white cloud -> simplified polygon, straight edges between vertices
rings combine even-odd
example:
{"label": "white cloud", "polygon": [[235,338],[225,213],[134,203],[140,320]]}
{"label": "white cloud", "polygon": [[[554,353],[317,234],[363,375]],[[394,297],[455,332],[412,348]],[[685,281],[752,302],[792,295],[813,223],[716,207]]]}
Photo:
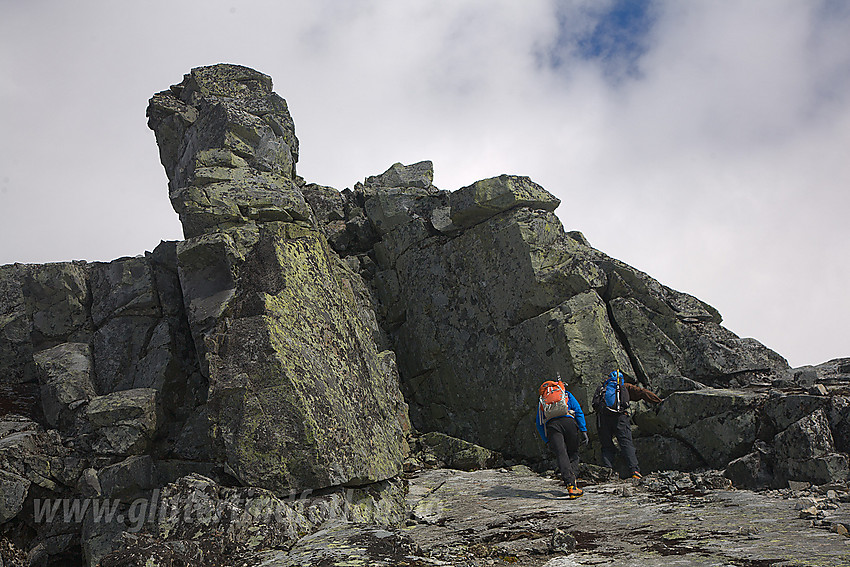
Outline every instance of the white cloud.
{"label": "white cloud", "polygon": [[621,4],[580,1],[444,1],[409,3],[377,0],[272,2],[170,1],[127,2],[4,2],[0,33],[0,263],[74,259],[107,260],[153,248],[159,240],[180,238],[179,222],[170,207],[152,133],[145,126],[144,110],[150,95],[175,83],[192,67],[220,62],[240,63],[273,76],[276,91],[288,101],[301,143],[300,173],[309,180],[344,188],[395,163],[433,159],[437,185],[448,190],[503,172],[529,175],[564,201],[558,212],[568,229],[583,230],[594,245],[672,286],[716,305],[734,332],[758,338],[797,365],[850,355],[842,328],[850,313],[844,283],[850,276],[844,256],[850,230],[844,219],[850,175],[845,155],[850,129],[850,11],[838,2],[758,1],[648,2],[649,36],[631,36],[643,50],[596,58],[576,47],[575,40],[591,37],[599,15]]}

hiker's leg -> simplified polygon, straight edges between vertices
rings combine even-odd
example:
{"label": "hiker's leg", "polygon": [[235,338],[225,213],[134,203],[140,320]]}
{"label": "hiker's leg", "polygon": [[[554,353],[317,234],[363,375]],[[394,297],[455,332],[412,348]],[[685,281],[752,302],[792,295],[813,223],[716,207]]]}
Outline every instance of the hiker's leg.
{"label": "hiker's leg", "polygon": [[612,422],[612,416],[603,413],[599,415],[598,426],[599,424],[598,432],[601,445],[601,451],[602,465],[607,468],[614,469],[614,460],[616,453],[616,448],[613,442],[614,430]]}
{"label": "hiker's leg", "polygon": [[623,456],[629,467],[630,472],[639,472],[640,470],[632,437],[630,417],[627,415],[620,415],[618,421],[616,434]]}
{"label": "hiker's leg", "polygon": [[557,418],[547,424],[546,432],[549,439],[549,445],[551,450],[555,453],[560,471],[560,475],[566,486],[575,485],[575,478],[571,466],[566,443],[563,426],[561,422],[566,419]]}
{"label": "hiker's leg", "polygon": [[568,419],[564,426],[564,438],[570,462],[572,475],[576,477],[578,472],[579,454],[579,433],[578,426],[574,419]]}

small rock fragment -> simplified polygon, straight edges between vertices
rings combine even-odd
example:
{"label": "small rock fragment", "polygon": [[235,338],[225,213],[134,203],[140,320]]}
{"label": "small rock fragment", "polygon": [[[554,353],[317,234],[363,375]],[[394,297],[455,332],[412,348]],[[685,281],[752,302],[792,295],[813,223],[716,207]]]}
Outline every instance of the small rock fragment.
{"label": "small rock fragment", "polygon": [[571,535],[557,528],[556,528],[552,536],[550,546],[553,551],[570,552],[574,551],[577,543],[575,538]]}

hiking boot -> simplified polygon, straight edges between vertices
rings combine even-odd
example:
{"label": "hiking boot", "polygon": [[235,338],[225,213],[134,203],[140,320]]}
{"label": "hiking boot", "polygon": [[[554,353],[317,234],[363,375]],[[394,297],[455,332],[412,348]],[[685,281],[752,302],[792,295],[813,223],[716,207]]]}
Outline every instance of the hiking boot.
{"label": "hiking boot", "polygon": [[580,498],[583,494],[583,490],[574,485],[570,485],[567,489],[568,498],[573,499]]}
{"label": "hiking boot", "polygon": [[631,477],[633,479],[639,480],[643,477],[642,476],[639,471],[634,471]]}

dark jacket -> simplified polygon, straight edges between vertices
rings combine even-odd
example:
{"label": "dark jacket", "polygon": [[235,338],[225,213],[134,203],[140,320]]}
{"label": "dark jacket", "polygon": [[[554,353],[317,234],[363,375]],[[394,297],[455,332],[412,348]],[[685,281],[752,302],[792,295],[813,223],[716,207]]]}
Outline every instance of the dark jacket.
{"label": "dark jacket", "polygon": [[[659,403],[662,401],[655,393],[631,383],[623,381],[620,391],[620,411],[616,413],[628,413],[629,406],[629,402],[633,400],[636,401],[645,400],[652,403]],[[604,396],[604,390],[609,382],[615,378],[607,378],[599,387]],[[593,408],[597,411],[601,408]],[[602,405],[604,406],[604,400]]]}

